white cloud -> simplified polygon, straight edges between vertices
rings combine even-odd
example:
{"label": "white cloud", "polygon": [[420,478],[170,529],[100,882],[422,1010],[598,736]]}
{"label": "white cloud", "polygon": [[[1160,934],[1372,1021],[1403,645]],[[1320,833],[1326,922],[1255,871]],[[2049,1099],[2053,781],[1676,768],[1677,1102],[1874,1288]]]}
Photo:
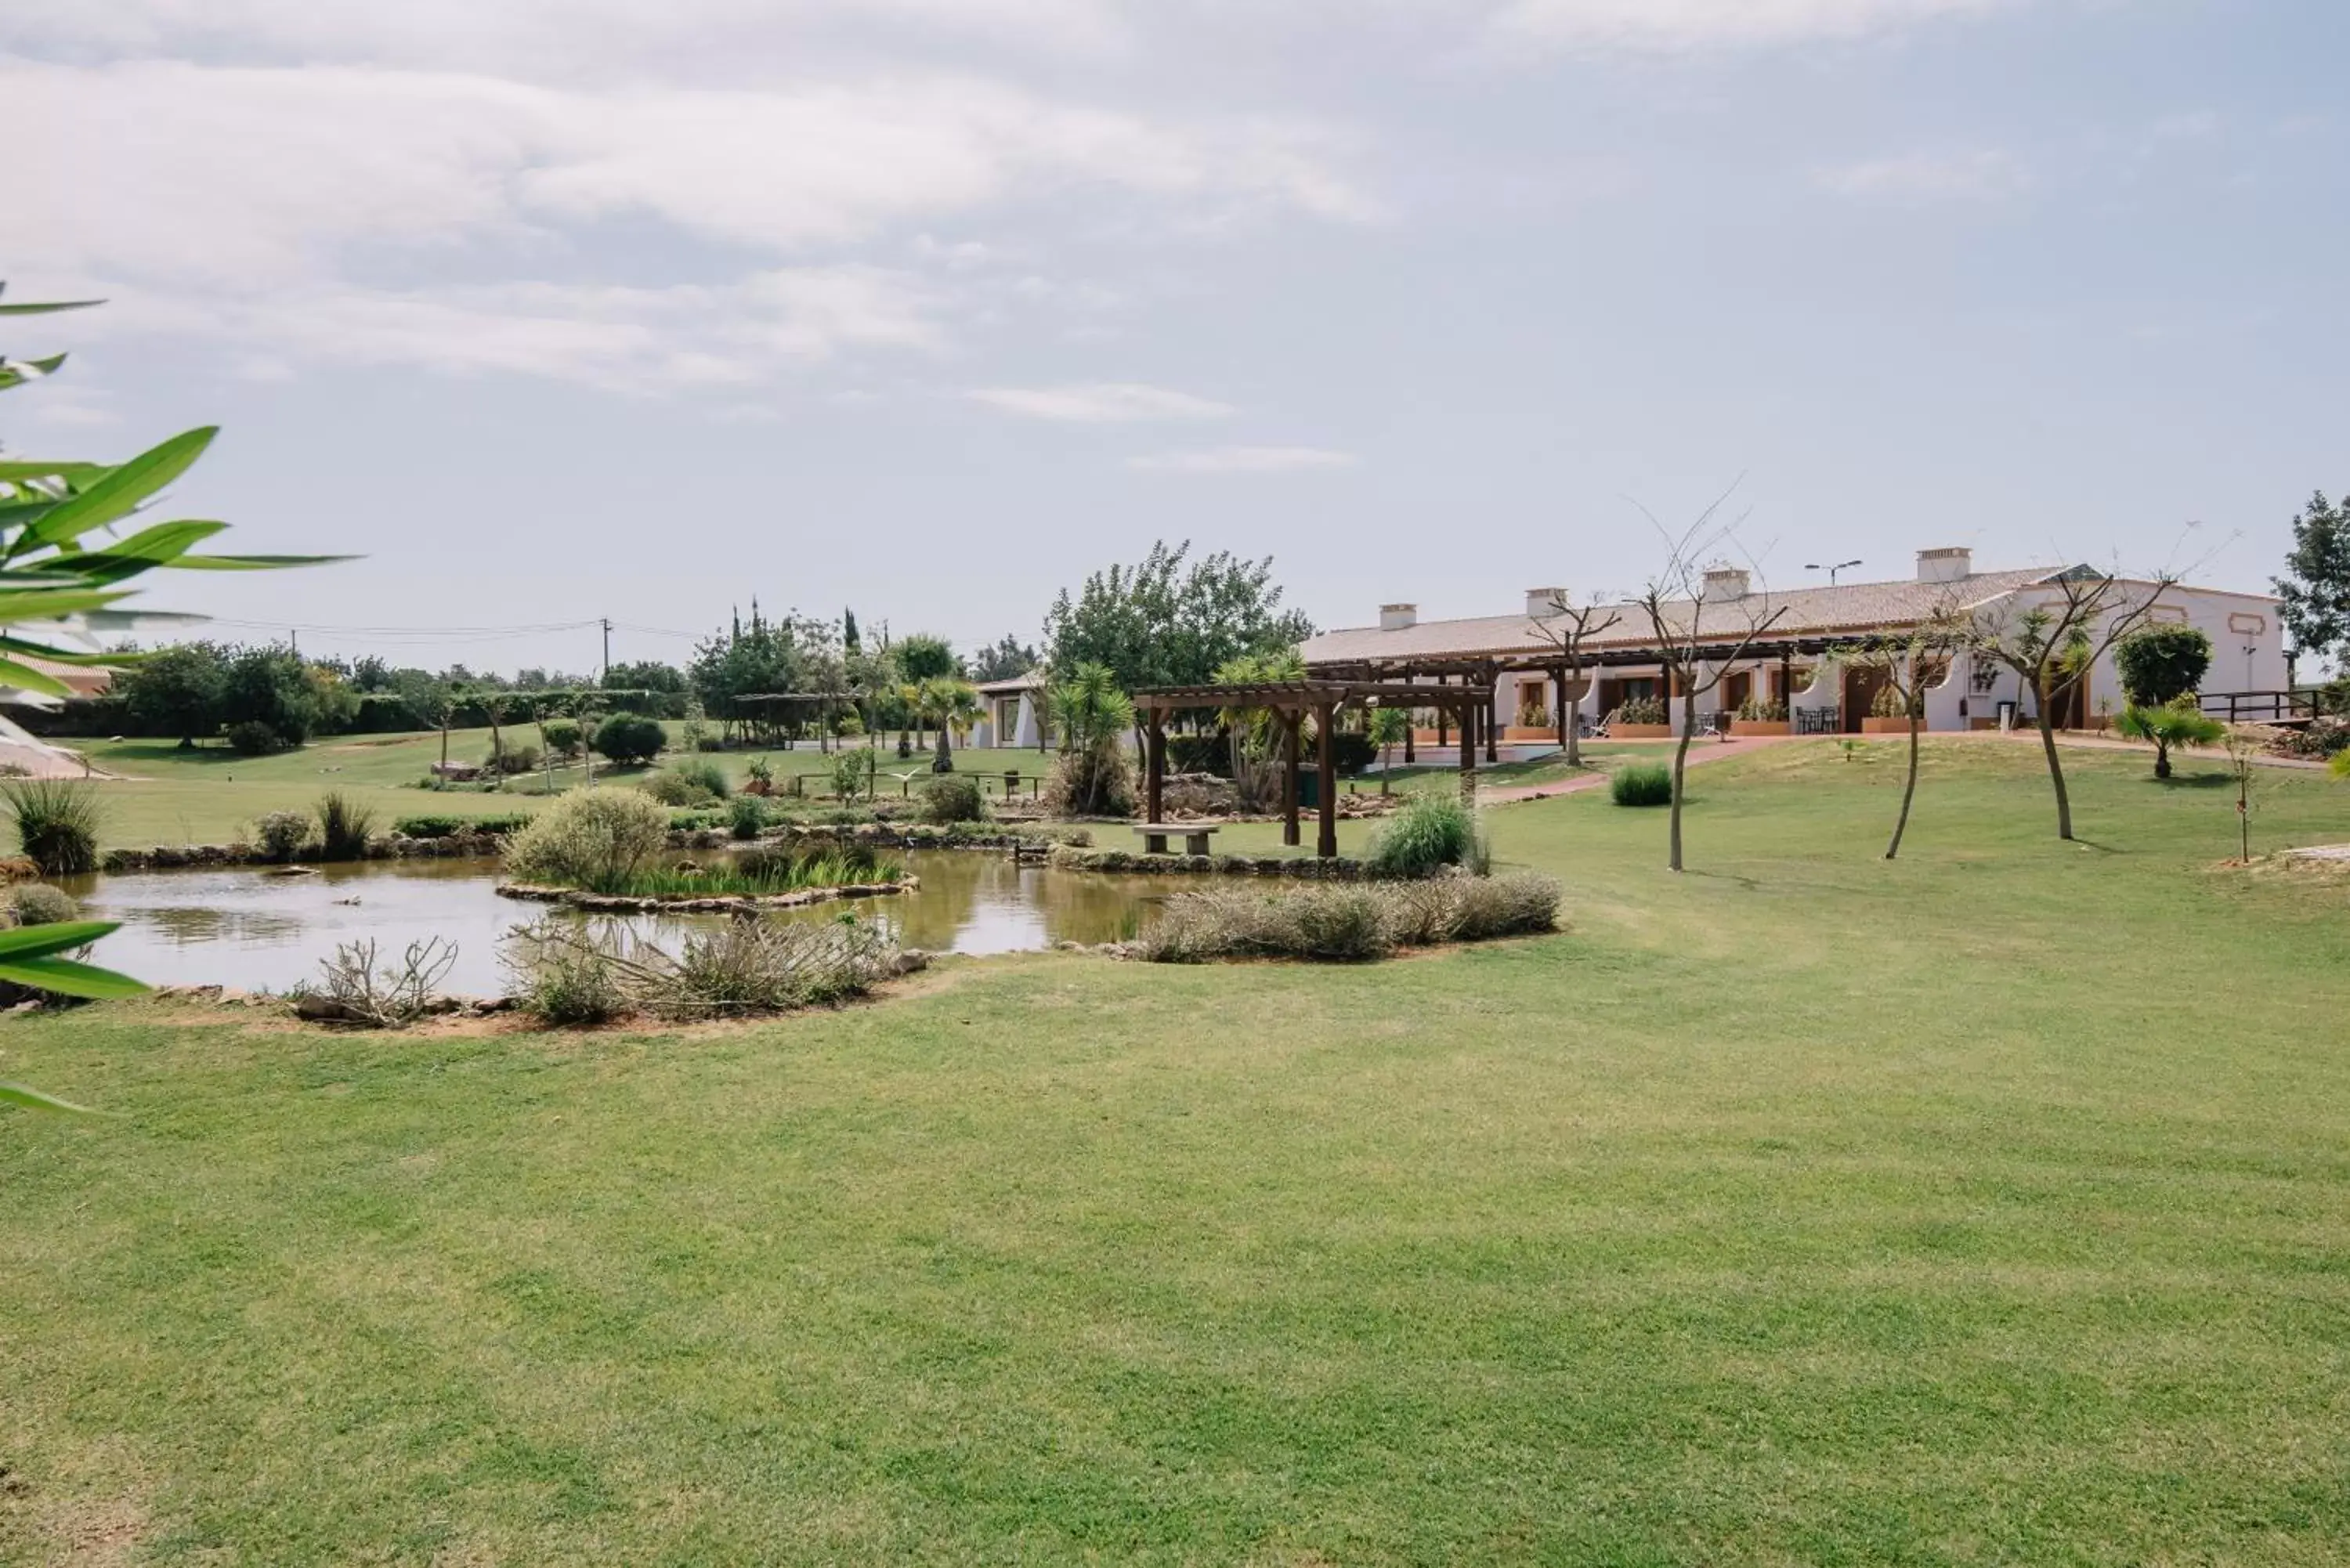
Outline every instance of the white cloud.
{"label": "white cloud", "polygon": [[2031,184],[2030,172],[2009,154],[1993,149],[1964,151],[1919,153],[1866,161],[1815,171],[1814,181],[1821,188],[1843,196],[1908,202],[1997,200],[2020,193]]}
{"label": "white cloud", "polygon": [[1003,412],[1028,418],[1077,423],[1116,423],[1223,418],[1235,410],[1228,404],[1166,389],[1133,383],[1092,383],[1035,388],[990,388],[972,389],[966,397]]}
{"label": "white cloud", "polygon": [[616,287],[528,282],[396,292],[328,286],[296,287],[255,299],[133,294],[108,314],[105,331],[213,337],[233,344],[253,375],[276,379],[296,364],[415,366],[458,373],[539,375],[632,391],[748,384],[769,379],[779,364],[809,364],[861,348],[927,350],[943,342],[940,297],[920,278],[876,268],[850,266],[772,269],[722,286]]}
{"label": "white cloud", "polygon": [[1312,447],[1238,445],[1133,458],[1128,466],[1144,472],[1202,474],[1274,473],[1334,470],[1355,466],[1358,461],[1352,453]]}
{"label": "white cloud", "polygon": [[1626,49],[1675,51],[1787,45],[1814,41],[1855,39],[1938,20],[1986,14],[2019,0],[1511,0],[1492,17],[1488,43],[1500,49]]}
{"label": "white cloud", "polygon": [[489,240],[545,242],[549,228],[648,215],[691,234],[782,253],[867,241],[890,227],[1069,190],[1214,216],[1249,209],[1288,209],[1338,220],[1372,216],[1377,205],[1326,164],[1326,139],[1296,128],[1252,123],[1186,124],[1049,101],[982,78],[935,74],[744,90],[552,88],[487,77],[334,67],[216,68],[161,60],[80,68],[0,58],[0,92],[24,122],[75,125],[74,136],[33,140],[11,161],[12,264],[245,282],[318,272],[351,245],[442,252]]}

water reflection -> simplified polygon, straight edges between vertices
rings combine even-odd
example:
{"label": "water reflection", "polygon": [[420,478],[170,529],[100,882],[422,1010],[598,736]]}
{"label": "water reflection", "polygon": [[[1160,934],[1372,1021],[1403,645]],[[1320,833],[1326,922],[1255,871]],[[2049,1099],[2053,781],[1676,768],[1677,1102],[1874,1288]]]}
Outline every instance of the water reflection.
{"label": "water reflection", "polygon": [[[376,862],[320,867],[314,875],[284,877],[245,867],[175,870],[69,879],[65,883],[92,916],[124,923],[100,949],[104,962],[158,985],[217,983],[242,989],[281,989],[316,977],[317,961],[339,943],[373,938],[388,954],[433,936],[457,944],[460,956],[445,984],[454,992],[487,994],[503,988],[498,942],[508,928],[548,911],[495,897],[496,862],[455,859]],[[892,923],[908,945],[971,954],[1043,949],[1058,940],[1096,942],[1130,937],[1170,888],[1152,878],[1104,877],[1017,864],[1002,853],[917,851],[903,857],[922,885],[909,897],[812,906],[782,918],[832,920],[846,909]],[[631,917],[618,922],[648,939],[671,944],[703,917]]]}

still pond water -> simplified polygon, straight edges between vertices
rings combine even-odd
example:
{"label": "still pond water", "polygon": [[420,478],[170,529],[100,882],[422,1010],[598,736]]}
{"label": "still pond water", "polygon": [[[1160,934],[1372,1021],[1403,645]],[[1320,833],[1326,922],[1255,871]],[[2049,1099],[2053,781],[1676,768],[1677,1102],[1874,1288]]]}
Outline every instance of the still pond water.
{"label": "still pond water", "polygon": [[[275,877],[253,867],[162,871],[68,879],[88,917],[123,923],[99,949],[102,962],[155,985],[220,984],[234,988],[281,990],[317,977],[319,962],[339,943],[374,939],[381,958],[396,958],[408,943],[438,936],[459,950],[442,989],[460,994],[494,994],[504,988],[499,940],[511,927],[551,913],[549,907],[498,898],[496,860],[417,860],[326,866],[309,876]],[[933,950],[989,953],[1046,948],[1057,940],[1097,942],[1129,937],[1170,888],[1169,879],[1112,877],[1014,864],[1004,853],[913,850],[901,857],[921,884],[912,895],[822,904],[778,913],[778,918],[830,920],[847,910],[892,922],[904,944]],[[626,929],[671,948],[693,926],[725,917],[619,917]]]}

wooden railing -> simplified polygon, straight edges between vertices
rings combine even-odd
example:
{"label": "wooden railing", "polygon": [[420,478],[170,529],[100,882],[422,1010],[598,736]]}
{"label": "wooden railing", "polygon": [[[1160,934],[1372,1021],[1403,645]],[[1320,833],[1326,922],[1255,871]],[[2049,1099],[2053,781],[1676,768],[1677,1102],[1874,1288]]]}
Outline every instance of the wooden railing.
{"label": "wooden railing", "polygon": [[2230,692],[2204,692],[2198,695],[2202,711],[2209,716],[2224,719],[2227,722],[2301,723],[2318,716],[2316,701],[2311,692],[2276,690]]}

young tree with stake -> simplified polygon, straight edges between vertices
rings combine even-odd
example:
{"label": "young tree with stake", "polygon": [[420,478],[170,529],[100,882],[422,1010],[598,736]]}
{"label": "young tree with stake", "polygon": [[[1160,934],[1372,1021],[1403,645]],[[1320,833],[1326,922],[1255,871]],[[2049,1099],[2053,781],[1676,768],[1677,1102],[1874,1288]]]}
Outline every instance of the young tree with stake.
{"label": "young tree with stake", "polygon": [[1833,653],[1835,663],[1878,671],[1901,711],[1909,721],[1904,787],[1897,822],[1883,858],[1896,859],[1909,819],[1918,782],[1925,691],[1943,679],[1954,656],[1967,644],[1967,627],[1947,598],[1926,621],[1903,635],[1881,637]]}
{"label": "young tree with stake", "polygon": [[1579,733],[1583,673],[1593,639],[1622,623],[1617,610],[1596,602],[1577,606],[1563,589],[1552,595],[1547,616],[1529,618],[1534,633],[1558,651],[1557,666],[1561,673],[1560,722],[1565,759],[1569,768],[1582,767]]}
{"label": "young tree with stake", "polygon": [[1669,867],[1677,873],[1684,869],[1682,825],[1687,753],[1696,729],[1698,698],[1716,690],[1734,665],[1787,613],[1784,606],[1773,607],[1767,590],[1754,592],[1752,571],[1704,565],[1735,542],[1736,524],[1718,521],[1727,493],[1706,508],[1689,527],[1675,535],[1642,507],[1667,546],[1667,563],[1635,601],[1648,621],[1670,689],[1681,698],[1682,716],[1671,771]]}

